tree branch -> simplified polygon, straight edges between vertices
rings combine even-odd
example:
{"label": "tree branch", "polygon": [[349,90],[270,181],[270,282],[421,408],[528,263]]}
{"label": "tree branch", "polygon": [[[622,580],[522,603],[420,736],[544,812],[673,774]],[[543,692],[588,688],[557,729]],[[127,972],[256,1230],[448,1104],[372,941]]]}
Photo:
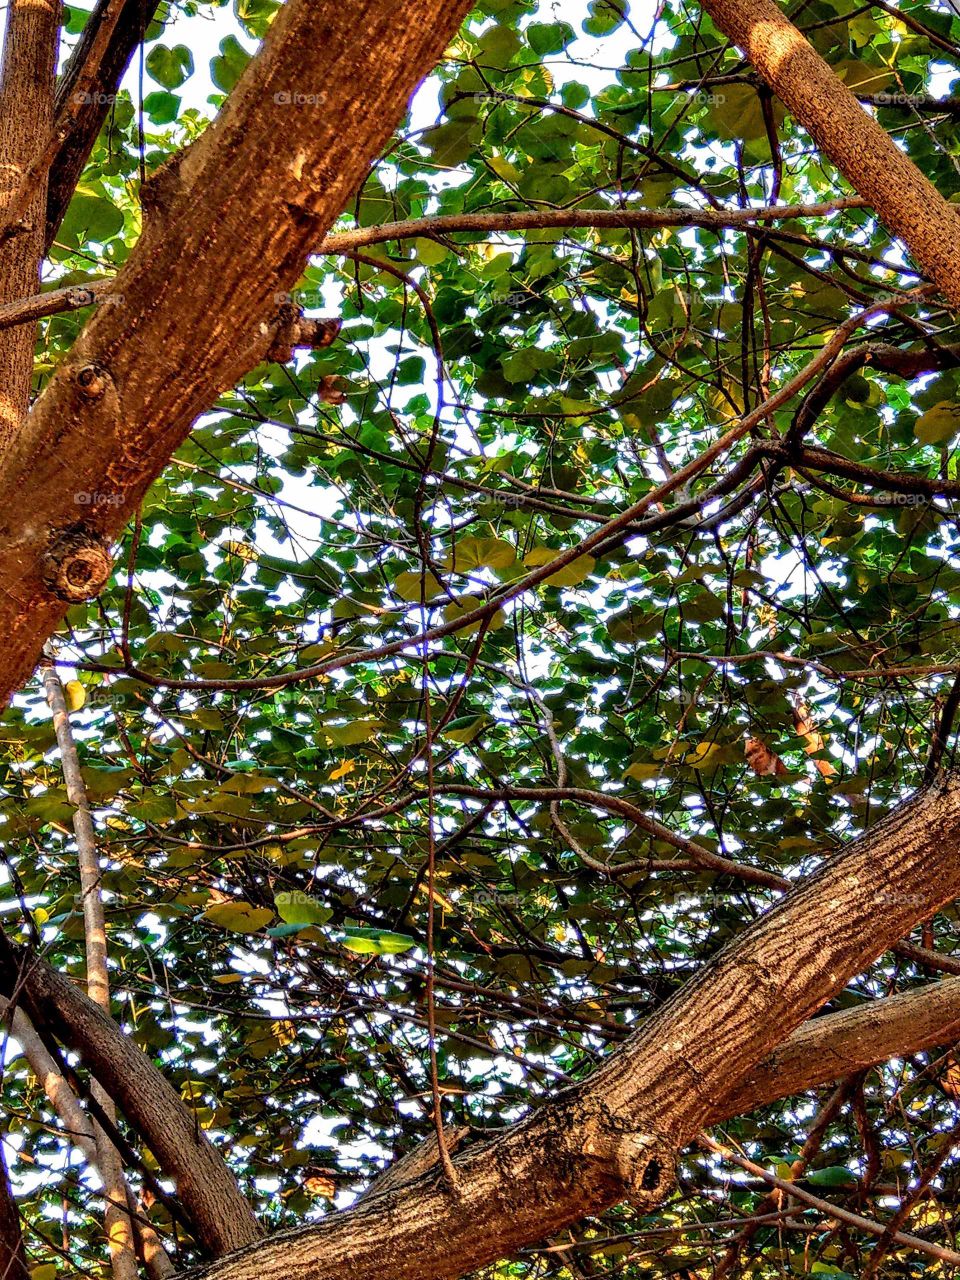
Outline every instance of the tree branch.
{"label": "tree branch", "polygon": [[304,1280],[332,1280],[348,1270],[353,1280],[369,1280],[387,1274],[394,1280],[422,1280],[457,1276],[504,1256],[626,1196],[646,1212],[669,1193],[674,1156],[716,1111],[718,1098],[731,1097],[785,1036],[882,951],[960,890],[960,861],[953,854],[960,835],[960,779],[950,778],[909,802],[841,852],[746,931],[654,1015],[583,1084],[567,1090],[500,1137],[455,1156],[459,1187],[455,1197],[430,1173],[315,1224],[280,1234],[197,1272],[207,1280],[279,1280],[294,1270]]}
{"label": "tree branch", "polygon": [[[109,545],[197,417],[226,388],[267,356],[279,329],[277,296],[293,289],[315,247],[366,175],[406,108],[409,96],[440,56],[469,6],[468,1],[419,0],[401,9],[387,0],[360,0],[350,6],[318,0],[292,0],[280,8],[261,46],[213,124],[192,145],[153,175],[143,189],[145,233],[114,283],[123,305],[98,309],[38,401],[0,470],[0,616],[11,610],[13,626],[5,631],[3,697],[29,674],[45,640],[71,603],[98,593],[110,572]],[[112,495],[110,503],[78,514],[75,493],[92,488]],[[29,472],[30,510],[20,501]]]}
{"label": "tree branch", "polygon": [[132,56],[159,7],[159,0],[98,0],[57,82],[54,103],[56,150],[49,170],[44,249],[49,252],[83,170],[114,100],[121,81]]}
{"label": "tree branch", "polygon": [[767,83],[859,194],[868,200],[892,234],[901,238],[917,261],[953,305],[960,306],[960,220],[955,206],[949,204],[875,119],[864,110],[852,93],[773,0],[703,0],[703,7],[719,30],[740,48]]}

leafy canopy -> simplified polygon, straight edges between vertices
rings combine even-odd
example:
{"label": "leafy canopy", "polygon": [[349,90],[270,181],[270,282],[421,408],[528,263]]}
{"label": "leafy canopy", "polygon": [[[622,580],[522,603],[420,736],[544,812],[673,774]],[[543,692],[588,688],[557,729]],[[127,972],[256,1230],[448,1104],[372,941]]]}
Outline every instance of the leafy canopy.
{"label": "leafy canopy", "polygon": [[[439,1071],[447,1119],[482,1131],[505,1123],[590,1067],[778,895],[755,876],[716,873],[610,808],[549,797],[557,785],[615,796],[747,869],[795,880],[890,809],[921,780],[936,711],[960,666],[958,529],[953,503],[767,457],[717,495],[711,491],[751,449],[795,421],[797,397],[638,522],[517,596],[508,589],[645,496],[809,363],[844,319],[919,282],[869,209],[850,207],[800,219],[716,228],[557,228],[416,235],[315,257],[295,297],[308,314],[343,318],[335,345],[253,370],[206,415],[147,498],[102,598],[72,610],[60,647],[102,850],[118,1016],[182,1091],[268,1223],[287,1226],[345,1201],[389,1158],[430,1132],[425,983],[431,821]],[[654,26],[651,6],[483,0],[337,230],[444,215],[707,209],[834,201],[852,193],[699,10],[668,1]],[[143,81],[120,93],[51,254],[49,285],[80,282],[121,266],[139,235],[138,178],[199,134],[269,25],[275,0],[190,1],[149,28]],[[813,0],[798,11],[806,35],[946,197],[958,193],[956,103],[930,106],[951,91],[960,20],[923,2],[889,6]],[[22,695],[1,730],[6,919],[26,937],[25,904],[55,965],[83,972],[71,816],[39,684]],[[822,1135],[809,1184],[849,1205],[851,1183],[882,1216],[883,1193],[933,1160],[953,1108],[942,1059],[924,1055],[871,1072]],[[868,361],[837,385],[807,427],[806,442],[876,471],[957,481],[960,376],[947,360],[921,377],[897,376]],[[582,1251],[526,1257],[502,1274],[685,1275],[719,1257],[732,1228],[690,1229],[753,1211],[763,1188],[700,1153],[687,1156],[679,1192],[647,1220],[625,1206],[578,1229]],[[3,1074],[9,1155],[40,1280],[98,1257],[95,1185],[78,1172],[21,1057]],[[775,1221],[753,1236],[754,1275],[857,1274],[867,1236],[787,1230]],[[773,1104],[726,1127],[756,1160],[783,1171],[797,1157],[819,1099],[814,1094]],[[918,350],[950,345],[953,319],[933,298],[892,308],[850,338]],[[849,1007],[924,976],[887,956],[833,1003]],[[74,342],[87,311],[44,322],[35,367],[41,385]],[[957,1168],[948,1160],[923,1226],[948,1244]],[[938,947],[953,949],[959,920],[951,907],[931,927]],[[929,1269],[930,1259],[894,1249],[890,1275]],[[227,33],[209,60],[208,18]],[[331,659],[341,665],[310,679],[296,673]],[[502,592],[503,605],[453,626]],[[70,5],[71,39],[87,15]],[[78,509],[112,495],[77,494]]]}

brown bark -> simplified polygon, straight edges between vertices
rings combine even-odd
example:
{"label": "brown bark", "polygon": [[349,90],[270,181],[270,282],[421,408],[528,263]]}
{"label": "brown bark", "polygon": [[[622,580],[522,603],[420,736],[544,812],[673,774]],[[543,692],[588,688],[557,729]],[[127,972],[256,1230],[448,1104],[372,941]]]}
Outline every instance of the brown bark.
{"label": "brown bark", "polygon": [[[7,7],[7,26],[0,79],[0,221],[4,221],[2,209],[19,191],[25,174],[52,124],[54,71],[60,13],[60,0],[11,0]],[[44,214],[46,202],[46,182],[38,184],[17,231],[0,243],[0,305],[37,292],[44,245]],[[31,324],[18,329],[0,332],[0,367],[4,374],[0,403],[0,456],[19,430],[27,414],[33,371],[35,328]]]}
{"label": "brown bark", "polygon": [[[124,0],[116,17],[110,12],[117,0],[98,0],[57,82],[54,104],[54,117],[60,134],[57,153],[50,170],[46,200],[45,251],[49,251],[85,165],[111,107],[124,72],[159,6],[158,0]],[[111,28],[102,52],[96,48],[98,34],[108,22]]]}
{"label": "brown bark", "polygon": [[895,1057],[916,1053],[960,1040],[960,979],[951,978],[924,987],[809,1020],[802,1025],[723,1098],[710,1118],[710,1124],[753,1111],[772,1101],[833,1082]]}
{"label": "brown bark", "polygon": [[8,998],[17,992],[17,1000],[37,1027],[51,1030],[62,1043],[79,1054],[84,1063],[146,1141],[166,1175],[171,1178],[202,1244],[215,1255],[259,1239],[261,1232],[252,1211],[220,1155],[195,1122],[194,1117],[154,1064],[122,1033],[116,1023],[71,982],[48,966],[19,953],[0,933],[0,987]]}
{"label": "brown bark", "polygon": [[11,1186],[4,1153],[0,1142],[0,1276],[5,1280],[30,1280],[19,1213]]}
{"label": "brown bark", "polygon": [[347,253],[367,246],[416,237],[448,235],[459,232],[487,236],[492,233],[539,229],[645,228],[694,227],[718,231],[733,227],[748,227],[754,224],[825,215],[842,209],[863,207],[864,201],[856,196],[809,205],[771,206],[767,208],[691,210],[646,208],[604,209],[557,209],[435,215],[333,233],[325,238],[318,248],[318,253],[329,254]]}
{"label": "brown bark", "polygon": [[[282,1233],[202,1270],[208,1280],[278,1280],[294,1271],[303,1280],[331,1280],[349,1272],[353,1280],[417,1280],[458,1276],[510,1253],[626,1196],[648,1209],[668,1194],[674,1157],[748,1077],[763,1078],[759,1065],[792,1030],[917,922],[960,891],[960,862],[952,853],[960,836],[960,780],[951,779],[920,795],[839,854],[729,946],[640,1029],[585,1084],[566,1091],[497,1139],[471,1147],[454,1159],[459,1181],[455,1194],[433,1174],[362,1200],[355,1208],[294,1231]],[[848,1048],[833,1055],[845,1072],[861,1051],[841,1035]],[[787,1074],[778,1061],[772,1072]]]}
{"label": "brown bark", "polygon": [[[691,1010],[674,1002],[648,1022],[586,1087],[563,1095],[529,1123],[461,1157],[469,1175],[468,1192],[511,1200],[521,1174],[554,1206],[543,1217],[527,1223],[525,1239],[505,1239],[495,1205],[457,1212],[457,1203],[421,1178],[436,1162],[435,1139],[410,1153],[377,1180],[362,1203],[383,1208],[384,1218],[371,1218],[367,1209],[332,1216],[322,1226],[284,1235],[308,1276],[334,1275],[339,1260],[357,1248],[365,1269],[349,1273],[390,1277],[452,1275],[478,1264],[469,1244],[471,1212],[489,1236],[482,1255],[488,1261],[546,1233],[561,1212],[567,1221],[623,1194],[622,1181],[601,1148],[589,1156],[581,1149],[597,1136],[600,1116],[628,1134],[644,1102],[622,1114],[591,1097],[604,1073],[622,1093],[627,1069],[622,1053],[644,1051],[649,1059],[643,1074],[667,1099],[661,1117],[679,1114],[688,1082],[670,1064],[679,1051],[665,1037],[681,1027],[709,1053],[733,1002],[750,1002],[750,993],[736,982],[768,948],[781,953],[782,1001],[774,979],[760,993],[778,1022],[773,1041],[794,1018],[789,991],[809,975],[819,990],[843,985],[834,965],[838,954],[869,957],[885,943],[879,936],[870,944],[856,941],[876,899],[888,910],[897,895],[903,900],[892,935],[907,915],[923,909],[916,887],[941,841],[960,833],[960,783],[954,782],[942,792],[923,797],[849,849],[726,952],[697,981],[701,988]],[[951,979],[807,1022],[761,1059],[734,1085],[690,1090],[703,1105],[703,1123],[715,1123],[900,1055],[951,1042],[960,1034],[960,979]],[[192,1177],[203,1186],[207,1167],[190,1118],[186,1137],[182,1104],[153,1066],[75,986],[38,960],[29,966],[20,1001],[46,1021],[117,1096],[194,1213],[193,1191],[183,1167],[196,1164]],[[401,1237],[439,1230],[438,1205],[454,1222],[442,1222],[450,1243],[449,1257],[436,1239],[424,1270],[387,1261],[385,1242],[395,1227]],[[227,1280],[266,1280],[285,1263],[271,1240],[224,1261]],[[20,958],[8,945],[0,951],[0,986],[11,992],[20,973]],[[741,1054],[750,1056],[751,1032],[718,1072],[726,1081],[736,1077]],[[925,889],[930,900],[956,892],[956,868],[948,885]],[[845,934],[833,950],[817,942],[839,930]],[[408,1198],[396,1200],[398,1189],[417,1179]],[[724,1005],[715,1010],[710,1001],[726,985]],[[897,865],[898,851],[911,862],[903,877]],[[529,1151],[523,1135],[532,1131],[537,1145]],[[846,919],[855,904],[860,924]],[[464,1136],[451,1134],[451,1148]]]}
{"label": "brown bark", "polygon": [[859,194],[868,200],[888,229],[903,240],[912,255],[954,306],[960,306],[960,214],[895,144],[883,128],[864,108],[773,0],[704,0],[703,7],[717,27],[745,53],[751,63]]}
{"label": "brown bark", "polygon": [[[251,62],[215,122],[195,143],[151,178],[144,190],[145,234],[114,283],[121,304],[99,309],[40,398],[0,471],[0,619],[6,638],[0,694],[4,698],[30,674],[42,645],[72,602],[97,594],[110,572],[108,544],[117,536],[149,486],[205,407],[269,352],[277,326],[278,297],[295,287],[307,260],[388,139],[418,82],[434,66],[470,4],[425,0],[400,7],[386,0],[360,0],[352,5],[292,0],[280,9],[257,57]],[[77,507],[77,492],[109,493],[109,503]]]}

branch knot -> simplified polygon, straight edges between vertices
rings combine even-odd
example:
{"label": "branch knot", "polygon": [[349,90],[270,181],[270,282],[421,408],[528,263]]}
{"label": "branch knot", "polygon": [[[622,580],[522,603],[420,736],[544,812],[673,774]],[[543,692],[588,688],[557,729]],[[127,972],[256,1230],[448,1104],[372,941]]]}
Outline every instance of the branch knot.
{"label": "branch knot", "polygon": [[636,1128],[600,1104],[584,1126],[585,1136],[581,1149],[583,1156],[600,1161],[606,1173],[620,1185],[624,1198],[639,1209],[649,1209],[662,1202],[674,1185],[676,1157],[675,1148],[664,1135]]}
{"label": "branch knot", "polygon": [[107,583],[113,568],[113,564],[108,545],[99,535],[83,526],[75,526],[61,532],[54,538],[43,557],[41,567],[42,580],[49,591],[59,599],[69,603],[76,603],[95,598]]}

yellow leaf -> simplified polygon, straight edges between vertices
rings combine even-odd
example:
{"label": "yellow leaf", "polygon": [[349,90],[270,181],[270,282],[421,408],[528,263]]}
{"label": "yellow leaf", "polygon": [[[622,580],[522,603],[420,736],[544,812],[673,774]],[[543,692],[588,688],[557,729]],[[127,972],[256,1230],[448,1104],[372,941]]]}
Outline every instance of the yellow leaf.
{"label": "yellow leaf", "polygon": [[683,763],[696,769],[705,769],[714,764],[719,763],[718,758],[723,752],[723,747],[715,742],[706,741],[700,743],[690,752],[685,757]]}
{"label": "yellow leaf", "polygon": [[203,914],[205,919],[218,926],[234,932],[249,934],[257,932],[268,924],[273,918],[273,911],[268,908],[259,908],[248,902],[238,901],[236,902],[218,903],[208,908]]}
{"label": "yellow leaf", "polygon": [[317,740],[328,747],[340,747],[357,745],[370,739],[381,726],[382,722],[372,719],[359,719],[343,725],[333,725],[322,728]]}
{"label": "yellow leaf", "polygon": [[[546,579],[544,585],[569,588],[579,585],[593,572],[596,562],[591,555],[582,555],[570,563],[562,567]],[[536,568],[548,563],[562,553],[558,550],[548,547],[535,547],[524,556],[524,565],[528,568]]]}
{"label": "yellow leaf", "polygon": [[443,585],[433,573],[425,575],[425,581],[421,589],[422,576],[419,572],[405,571],[399,574],[395,580],[394,587],[397,595],[402,599],[409,602],[419,602],[422,594],[424,598],[428,600],[443,592]]}
{"label": "yellow leaf", "polygon": [[69,710],[76,711],[83,707],[85,700],[85,689],[82,683],[76,680],[73,680],[66,683],[64,687],[65,699]]}
{"label": "yellow leaf", "polygon": [[659,776],[663,770],[663,765],[656,763],[652,763],[639,762],[631,765],[623,772],[623,778],[639,781],[644,781]]}
{"label": "yellow leaf", "polygon": [[345,777],[354,772],[356,766],[354,760],[347,758],[334,770],[329,775],[329,781],[335,781]]}
{"label": "yellow leaf", "polygon": [[960,405],[947,401],[940,401],[918,418],[914,425],[914,434],[922,444],[939,444],[948,442],[960,429]]}
{"label": "yellow leaf", "polygon": [[[466,595],[447,605],[443,611],[444,620],[448,622],[456,622],[482,603],[478,596]],[[503,626],[505,621],[505,612],[501,609],[496,611],[490,620],[488,630],[494,630]],[[476,633],[480,629],[481,621],[477,620],[466,625],[457,632],[461,635],[468,635]]]}
{"label": "yellow leaf", "polygon": [[481,538],[467,537],[457,542],[445,559],[445,567],[461,572],[482,567],[497,569],[507,568],[515,562],[516,554],[513,545],[505,540],[492,537]]}

